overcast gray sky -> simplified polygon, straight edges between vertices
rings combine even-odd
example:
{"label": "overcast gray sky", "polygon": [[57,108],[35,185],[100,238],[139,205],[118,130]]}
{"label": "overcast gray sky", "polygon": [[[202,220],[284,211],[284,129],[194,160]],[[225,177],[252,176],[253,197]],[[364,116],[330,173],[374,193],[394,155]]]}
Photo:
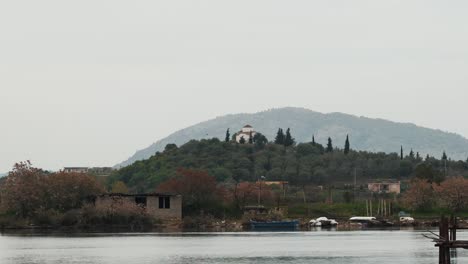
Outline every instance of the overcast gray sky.
{"label": "overcast gray sky", "polygon": [[322,112],[340,112],[405,122],[459,133],[468,137],[466,101],[468,97],[468,1],[398,0],[344,0],[302,1],[248,0],[146,1],[96,0],[66,1],[35,0],[31,1],[0,1],[0,172],[10,170],[14,162],[30,159],[35,166],[56,170],[64,166],[111,166],[127,158],[136,151],[177,130],[201,121],[229,113],[252,112],[283,106],[299,106]]}

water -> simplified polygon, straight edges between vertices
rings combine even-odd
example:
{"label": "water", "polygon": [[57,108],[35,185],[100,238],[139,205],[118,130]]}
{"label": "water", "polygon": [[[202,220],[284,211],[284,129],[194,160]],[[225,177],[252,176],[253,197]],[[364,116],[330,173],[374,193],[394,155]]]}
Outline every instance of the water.
{"label": "water", "polygon": [[[376,263],[380,264],[393,263],[438,263],[438,251],[430,240],[423,237],[419,231],[317,231],[313,232],[269,233],[187,233],[165,234],[152,233],[130,234],[91,234],[69,235],[18,235],[4,234],[0,236],[0,264],[52,264],[56,263],[105,264],[180,263],[184,264],[207,263],[325,263]],[[457,260],[453,263],[468,263],[468,250],[459,250]],[[468,232],[459,232],[459,239],[468,239]]]}

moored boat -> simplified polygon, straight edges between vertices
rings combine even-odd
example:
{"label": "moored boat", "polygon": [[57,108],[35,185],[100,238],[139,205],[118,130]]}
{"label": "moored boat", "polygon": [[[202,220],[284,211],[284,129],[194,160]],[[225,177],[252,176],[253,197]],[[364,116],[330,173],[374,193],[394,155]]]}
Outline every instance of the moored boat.
{"label": "moored boat", "polygon": [[318,217],[320,218],[310,220],[309,225],[312,227],[334,227],[338,225],[338,223],[337,221],[333,219],[329,219],[326,217]]}

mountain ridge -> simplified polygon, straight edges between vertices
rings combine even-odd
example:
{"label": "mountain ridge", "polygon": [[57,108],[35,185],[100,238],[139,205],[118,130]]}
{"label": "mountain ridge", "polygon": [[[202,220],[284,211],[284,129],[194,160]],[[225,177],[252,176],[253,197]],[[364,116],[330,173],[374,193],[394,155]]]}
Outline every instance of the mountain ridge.
{"label": "mountain ridge", "polygon": [[275,108],[254,113],[247,113],[229,114],[201,122],[177,131],[164,138],[153,143],[148,147],[138,151],[128,159],[116,165],[116,167],[124,167],[136,161],[148,158],[158,151],[162,151],[167,144],[172,143],[181,145],[192,139],[199,139],[216,137],[224,140],[226,129],[230,128],[231,135],[241,129],[244,125],[249,124],[253,126],[255,130],[265,135],[269,140],[273,140],[278,128],[290,128],[293,136],[297,142],[310,142],[313,134],[318,143],[325,144],[328,137],[332,138],[335,146],[343,147],[345,138],[349,134],[352,148],[358,150],[390,153],[399,151],[402,144],[407,154],[412,149],[422,155],[441,156],[445,150],[451,159],[465,160],[468,156],[468,139],[456,133],[419,126],[413,123],[396,122],[380,118],[372,118],[337,112],[327,113],[321,113],[304,108],[292,107],[283,108]]}

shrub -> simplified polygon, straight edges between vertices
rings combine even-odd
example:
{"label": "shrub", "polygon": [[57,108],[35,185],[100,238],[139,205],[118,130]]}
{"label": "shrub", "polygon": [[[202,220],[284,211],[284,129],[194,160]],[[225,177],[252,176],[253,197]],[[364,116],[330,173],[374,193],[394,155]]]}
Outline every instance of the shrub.
{"label": "shrub", "polygon": [[83,207],[81,211],[82,221],[83,225],[116,225],[123,226],[142,227],[152,225],[155,219],[153,219],[142,207],[125,200],[122,199],[115,201],[110,205],[99,205],[95,206],[89,205]]}

